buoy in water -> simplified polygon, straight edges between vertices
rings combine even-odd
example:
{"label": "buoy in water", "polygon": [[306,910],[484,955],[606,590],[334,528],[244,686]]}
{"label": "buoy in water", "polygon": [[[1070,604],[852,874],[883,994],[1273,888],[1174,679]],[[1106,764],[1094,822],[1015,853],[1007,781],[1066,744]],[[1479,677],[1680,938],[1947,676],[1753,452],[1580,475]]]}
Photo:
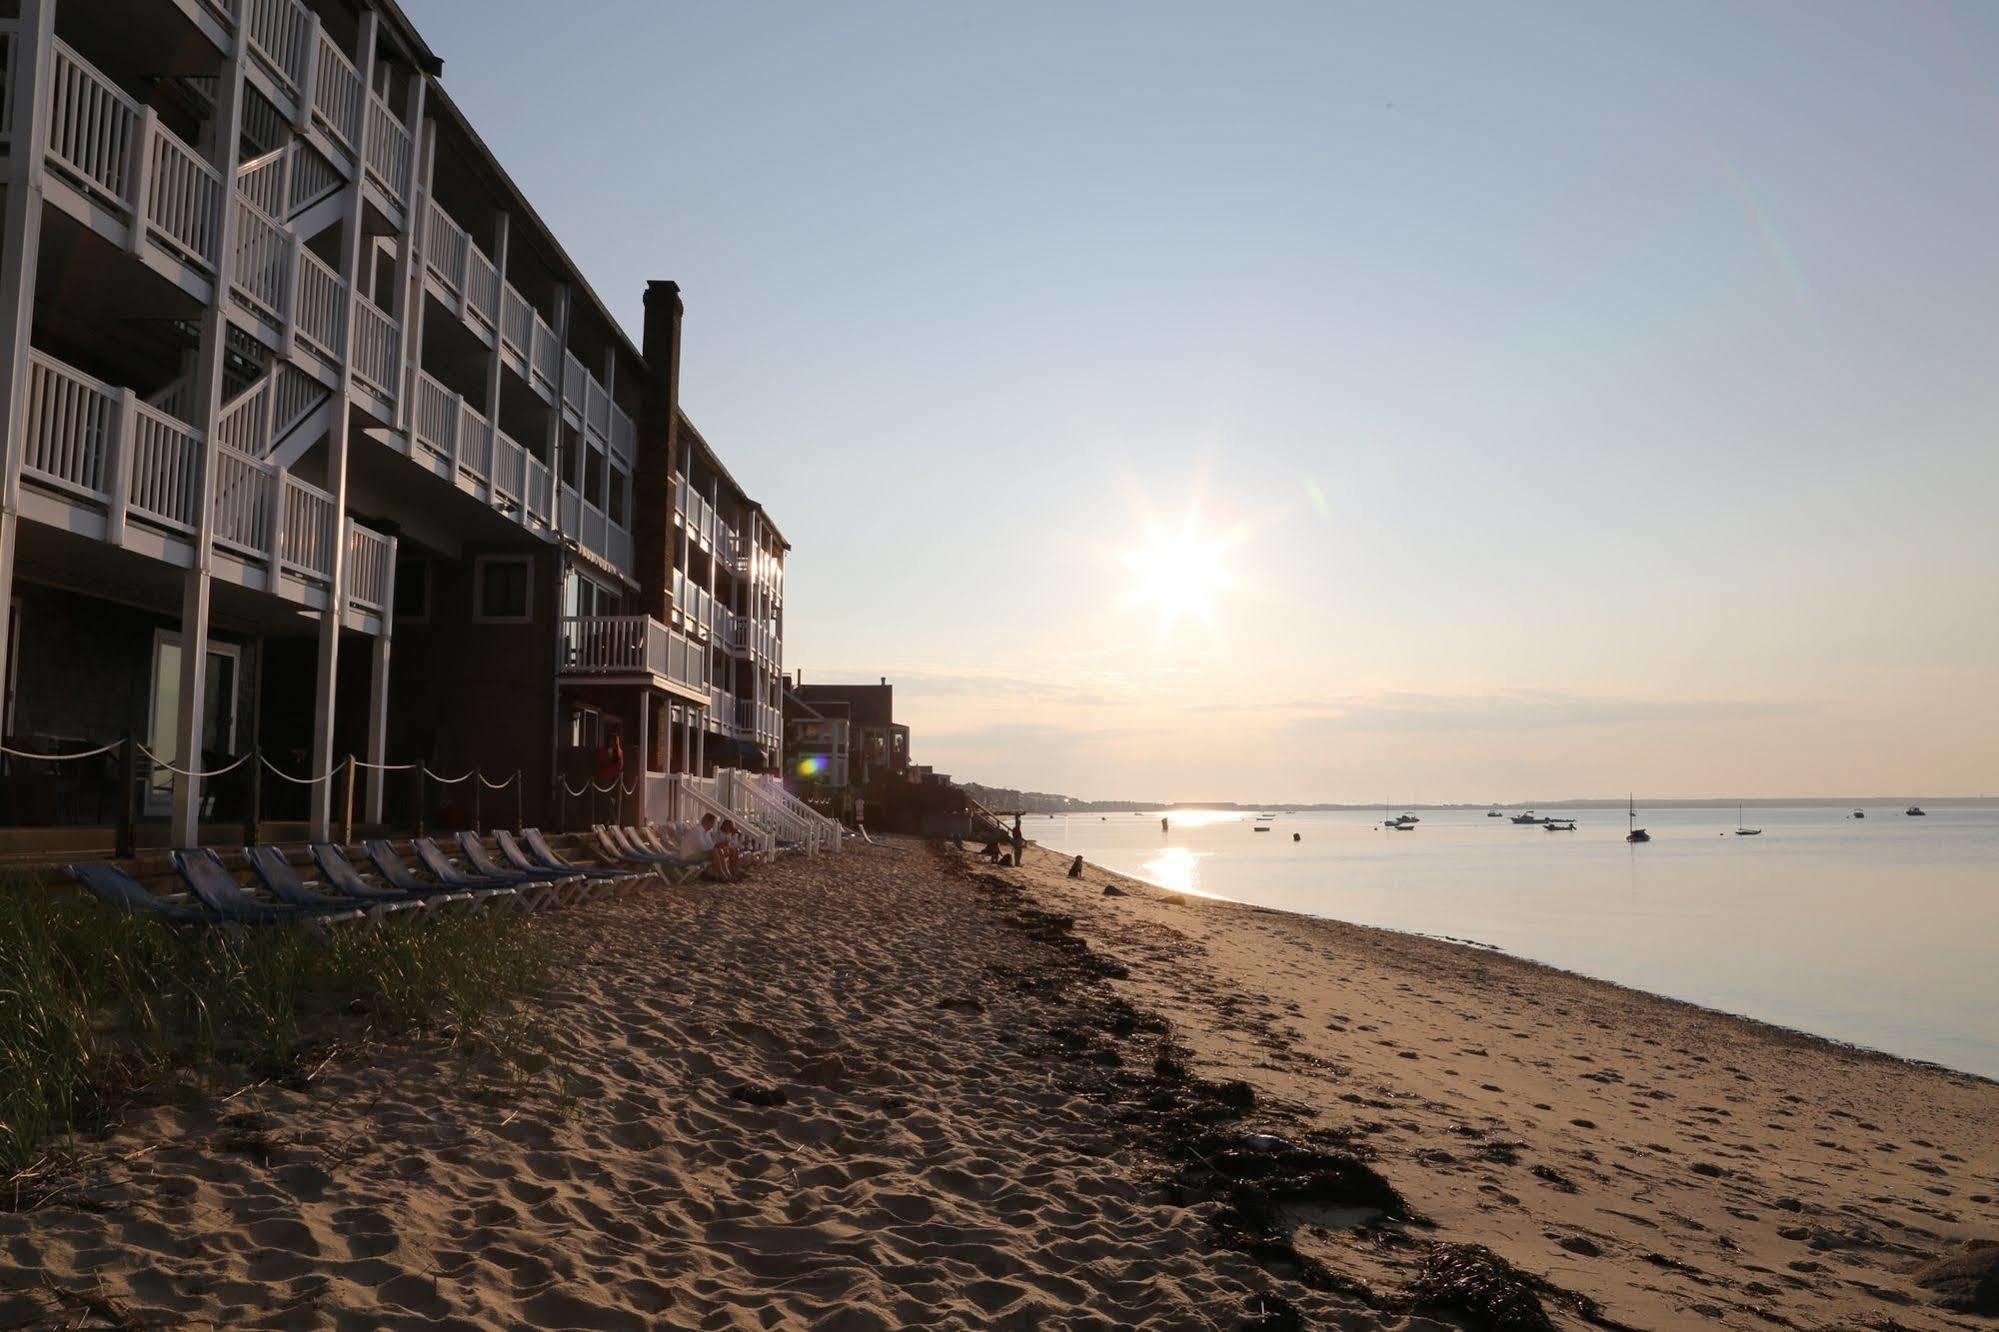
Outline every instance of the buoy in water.
{"label": "buoy in water", "polygon": [[1292,841],[1297,842],[1301,841],[1301,834],[1294,832]]}

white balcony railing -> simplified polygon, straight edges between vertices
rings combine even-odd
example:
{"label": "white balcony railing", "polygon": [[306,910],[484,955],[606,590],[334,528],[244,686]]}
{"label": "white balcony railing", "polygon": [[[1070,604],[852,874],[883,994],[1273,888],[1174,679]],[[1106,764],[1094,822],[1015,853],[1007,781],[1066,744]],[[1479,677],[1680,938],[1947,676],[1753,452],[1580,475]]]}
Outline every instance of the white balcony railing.
{"label": "white balcony railing", "polygon": [[387,611],[393,583],[396,540],[350,521],[348,525],[348,562],[345,574],[349,603],[380,615]]}
{"label": "white balcony railing", "polygon": [[240,17],[250,50],[286,94],[296,100],[304,83],[313,15],[299,0],[240,0]]}
{"label": "white balcony railing", "polygon": [[128,501],[132,511],[172,530],[191,535],[199,526],[200,492],[203,444],[201,433],[156,408],[137,402],[132,404]]}
{"label": "white balcony railing", "polygon": [[263,559],[270,553],[271,521],[275,506],[276,472],[258,459],[220,444],[214,452],[216,479],[213,503],[215,541],[247,559]]}
{"label": "white balcony railing", "polygon": [[622,616],[573,616],[562,619],[563,649],[562,661],[565,672],[580,674],[652,673],[699,692],[708,689],[706,653],[684,636],[646,615]]}
{"label": "white balcony railing", "polygon": [[335,503],[331,494],[280,471],[281,483],[280,513],[283,526],[278,548],[280,569],[312,582],[327,583],[331,579],[335,525]]}
{"label": "white balcony railing", "polygon": [[449,462],[455,456],[459,397],[421,369],[415,376],[415,400],[412,421],[414,442],[435,454],[439,459]]}
{"label": "white balcony railing", "polygon": [[509,283],[503,286],[501,334],[503,346],[512,350],[525,366],[529,361],[537,319],[532,305]]}
{"label": "white balcony railing", "polygon": [[532,346],[530,352],[530,368],[532,376],[540,379],[551,393],[558,391],[562,366],[563,348],[552,328],[535,312],[533,316]]}
{"label": "white balcony railing", "polygon": [[49,121],[44,149],[51,165],[103,204],[109,204],[134,234],[152,236],[175,255],[212,273],[219,259],[221,176],[191,148],[158,123],[157,118],[58,38],[54,43],[50,70]]}
{"label": "white balcony railing", "polygon": [[290,311],[294,246],[290,233],[246,199],[239,197],[237,247],[231,285],[235,295],[255,313],[276,327],[284,326]]}
{"label": "white balcony railing", "polygon": [[351,155],[359,142],[366,91],[360,73],[335,41],[322,30],[318,36],[317,67],[313,90],[313,116],[322,128]]}
{"label": "white balcony railing", "polygon": [[523,447],[502,431],[495,431],[492,482],[496,497],[519,508],[523,503],[527,455]]}
{"label": "white balcony railing", "polygon": [[530,455],[525,458],[525,493],[522,497],[523,510],[531,526],[546,528],[552,526],[554,503],[553,495],[554,485],[552,470],[545,463]]}
{"label": "white balcony railing", "polygon": [[458,462],[461,469],[481,480],[485,480],[490,474],[492,437],[489,423],[486,417],[461,399],[458,435]]}
{"label": "white balcony railing", "polygon": [[412,158],[412,137],[409,131],[394,115],[379,97],[371,94],[368,98],[366,136],[365,168],[369,178],[391,198],[401,203],[407,196]]}
{"label": "white balcony railing", "polygon": [[150,233],[185,260],[213,274],[220,251],[221,198],[223,181],[221,174],[173,135],[153,124],[149,149],[151,165],[144,212]]}
{"label": "white balcony railing", "polygon": [[399,379],[396,370],[400,354],[400,332],[398,323],[371,301],[364,298],[352,302],[356,321],[352,346],[354,376],[382,398],[393,402],[398,397]]}
{"label": "white balcony railing", "polygon": [[344,279],[310,250],[301,247],[298,251],[296,294],[292,307],[297,335],[328,361],[338,364],[346,354],[346,327],[348,304],[348,288]]}

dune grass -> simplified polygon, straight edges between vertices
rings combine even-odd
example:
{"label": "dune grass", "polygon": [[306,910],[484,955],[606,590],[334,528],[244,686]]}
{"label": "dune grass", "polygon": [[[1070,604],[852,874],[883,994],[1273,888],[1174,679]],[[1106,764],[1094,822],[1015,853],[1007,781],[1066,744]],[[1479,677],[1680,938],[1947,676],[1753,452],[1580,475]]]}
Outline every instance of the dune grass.
{"label": "dune grass", "polygon": [[96,1119],[109,1103],[173,1076],[211,1085],[292,1067],[308,1047],[371,1030],[377,1034],[446,1033],[459,1040],[476,1037],[512,997],[538,989],[552,966],[549,941],[530,921],[514,913],[440,914],[372,929],[336,930],[329,942],[300,929],[254,928],[235,933],[171,930],[68,891],[18,879],[0,882],[0,1171],[18,1170],[36,1160],[48,1145]]}

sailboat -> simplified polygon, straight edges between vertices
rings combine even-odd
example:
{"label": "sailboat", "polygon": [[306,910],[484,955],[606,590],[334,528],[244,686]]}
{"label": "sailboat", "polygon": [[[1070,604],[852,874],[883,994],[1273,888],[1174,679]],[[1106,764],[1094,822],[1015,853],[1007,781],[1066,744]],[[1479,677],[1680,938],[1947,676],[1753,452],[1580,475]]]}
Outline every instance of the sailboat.
{"label": "sailboat", "polygon": [[1627,842],[1632,843],[1649,842],[1650,838],[1646,830],[1635,826],[1635,794],[1630,797],[1628,813],[1628,825]]}
{"label": "sailboat", "polygon": [[1762,829],[1743,826],[1742,817],[1742,806],[1738,804],[1738,826],[1735,830],[1735,836],[1753,836],[1760,835]]}

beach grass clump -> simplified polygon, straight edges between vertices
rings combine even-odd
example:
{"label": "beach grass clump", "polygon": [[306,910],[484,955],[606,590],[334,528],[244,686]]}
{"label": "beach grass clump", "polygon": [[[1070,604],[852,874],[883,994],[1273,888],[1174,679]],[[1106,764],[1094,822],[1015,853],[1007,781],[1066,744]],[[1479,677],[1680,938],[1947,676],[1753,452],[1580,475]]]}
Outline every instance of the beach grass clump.
{"label": "beach grass clump", "polygon": [[306,929],[252,928],[237,932],[177,931],[26,877],[0,881],[0,1171],[18,1170],[36,1160],[47,1144],[96,1119],[108,1105],[173,1076],[191,1075],[195,1085],[219,1086],[245,1076],[266,1076],[296,1064],[304,1053],[368,1030],[391,1035],[435,1033],[463,1040],[494,1024],[509,998],[538,989],[553,968],[549,941],[523,917],[510,913],[436,915],[323,935]]}

